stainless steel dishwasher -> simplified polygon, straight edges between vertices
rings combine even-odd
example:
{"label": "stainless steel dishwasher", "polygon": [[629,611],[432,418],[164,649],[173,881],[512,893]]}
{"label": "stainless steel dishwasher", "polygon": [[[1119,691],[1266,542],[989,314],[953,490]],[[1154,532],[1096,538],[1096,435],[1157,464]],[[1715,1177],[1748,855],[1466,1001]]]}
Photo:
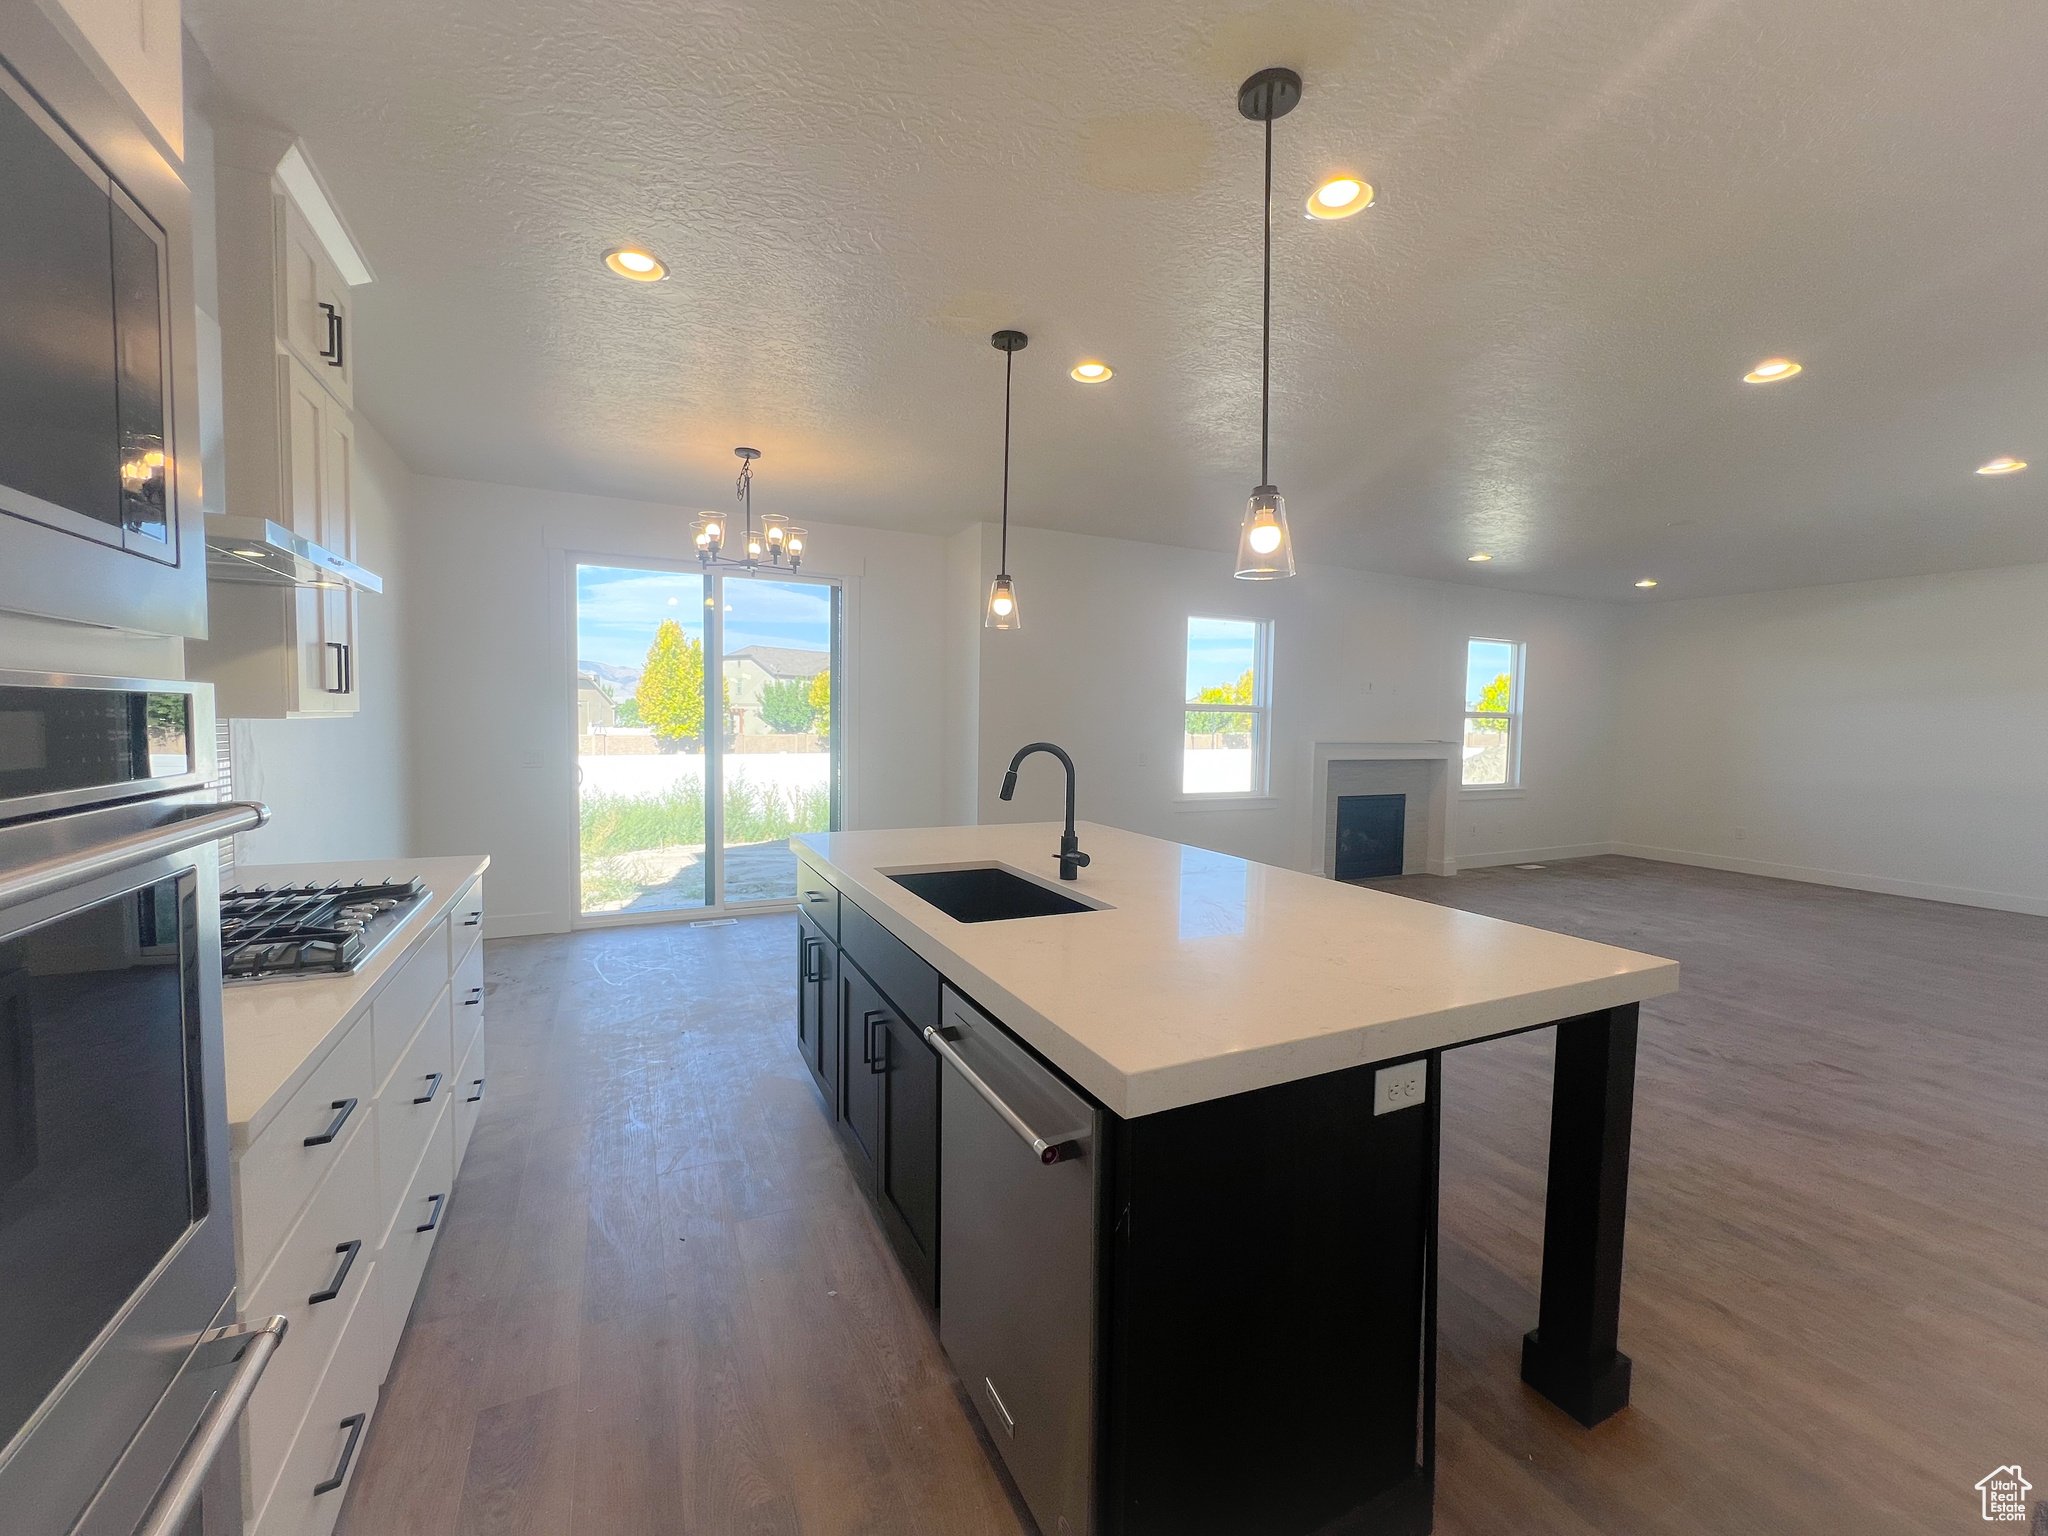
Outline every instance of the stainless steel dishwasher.
{"label": "stainless steel dishwasher", "polygon": [[940,1028],[925,1035],[942,1057],[940,1338],[1044,1536],[1087,1536],[1093,1527],[1097,1246],[1102,1112],[1071,1090],[972,1004],[945,988]]}

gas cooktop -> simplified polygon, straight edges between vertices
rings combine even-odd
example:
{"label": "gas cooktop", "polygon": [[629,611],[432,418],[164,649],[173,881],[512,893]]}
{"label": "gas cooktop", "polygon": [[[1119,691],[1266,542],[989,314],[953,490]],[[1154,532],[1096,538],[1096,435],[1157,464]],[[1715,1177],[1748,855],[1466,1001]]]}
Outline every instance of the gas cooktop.
{"label": "gas cooktop", "polygon": [[233,982],[351,974],[371,956],[428,893],[421,880],[405,880],[254,887],[223,892],[220,902],[224,981]]}

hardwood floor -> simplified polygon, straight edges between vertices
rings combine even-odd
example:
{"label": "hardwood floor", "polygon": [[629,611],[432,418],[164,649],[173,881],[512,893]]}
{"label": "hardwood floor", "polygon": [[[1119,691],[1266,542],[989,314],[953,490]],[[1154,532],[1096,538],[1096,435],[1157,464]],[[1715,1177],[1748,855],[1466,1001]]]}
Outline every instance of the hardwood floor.
{"label": "hardwood floor", "polygon": [[[1974,1483],[1999,1465],[2048,1466],[2048,921],[1611,857],[1382,883],[1385,889],[1680,958],[1685,986],[1643,1009],[1622,1345],[1636,1360],[1633,1406],[1587,1433],[1518,1382],[1520,1336],[1535,1320],[1549,1081],[1548,1033],[1472,1047],[1446,1056],[1437,1526],[1442,1536],[1512,1533],[1903,1533],[1981,1529]],[[923,1317],[845,1169],[794,1047],[790,916],[720,928],[648,927],[489,944],[490,1094],[338,1529],[350,1536],[1028,1532]]]}

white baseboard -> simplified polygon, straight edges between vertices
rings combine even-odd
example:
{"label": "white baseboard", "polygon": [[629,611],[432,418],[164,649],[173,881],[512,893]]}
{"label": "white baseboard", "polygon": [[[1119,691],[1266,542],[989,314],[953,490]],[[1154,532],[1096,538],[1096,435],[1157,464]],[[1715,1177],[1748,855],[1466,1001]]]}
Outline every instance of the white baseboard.
{"label": "white baseboard", "polygon": [[[1978,890],[1931,883],[1706,854],[1626,843],[1613,843],[1600,850],[1625,856],[1885,894],[2039,916],[2048,916],[2048,897]],[[1491,858],[1486,862],[1508,862]]]}
{"label": "white baseboard", "polygon": [[1603,842],[1461,856],[1454,861],[1454,869],[1461,870],[1499,866],[1519,863],[1542,862],[1589,857],[1621,851],[1618,845]]}
{"label": "white baseboard", "polygon": [[483,937],[490,939],[560,934],[568,930],[557,913],[545,911],[512,913],[486,911]]}

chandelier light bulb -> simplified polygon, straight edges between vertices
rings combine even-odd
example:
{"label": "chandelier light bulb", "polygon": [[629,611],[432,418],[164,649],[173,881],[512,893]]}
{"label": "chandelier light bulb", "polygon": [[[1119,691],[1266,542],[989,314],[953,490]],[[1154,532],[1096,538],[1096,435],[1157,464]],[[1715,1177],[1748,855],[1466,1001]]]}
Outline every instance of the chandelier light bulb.
{"label": "chandelier light bulb", "polygon": [[1236,577],[1249,580],[1264,580],[1291,577],[1296,573],[1283,498],[1272,485],[1258,487],[1249,499],[1241,532]]}
{"label": "chandelier light bulb", "polygon": [[1021,630],[1021,617],[1012,580],[1007,574],[1000,574],[992,582],[985,617],[985,628],[1000,630]]}

